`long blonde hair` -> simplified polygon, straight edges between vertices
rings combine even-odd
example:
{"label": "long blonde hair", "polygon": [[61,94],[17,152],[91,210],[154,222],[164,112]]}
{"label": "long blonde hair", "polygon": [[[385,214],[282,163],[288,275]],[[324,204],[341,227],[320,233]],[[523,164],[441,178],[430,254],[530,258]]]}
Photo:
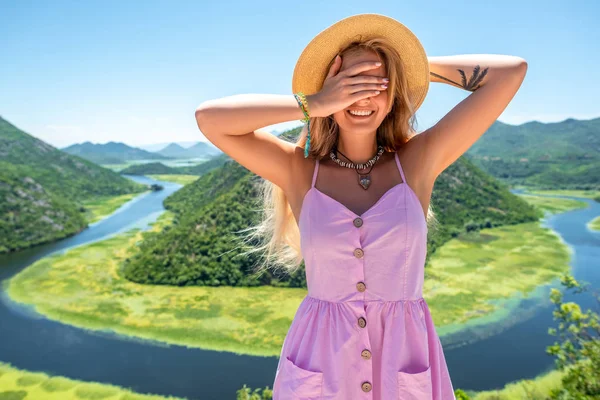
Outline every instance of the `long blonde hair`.
{"label": "long blonde hair", "polygon": [[[257,237],[263,240],[263,245],[253,247],[247,253],[264,251],[264,262],[256,267],[255,273],[260,274],[270,262],[274,270],[283,269],[290,273],[296,270],[303,261],[300,245],[300,233],[287,197],[281,188],[267,180],[262,180],[259,188],[261,207],[261,222],[240,232],[251,232],[245,238],[245,242],[254,242]],[[407,90],[406,76],[398,53],[385,38],[375,38],[371,39],[354,41],[339,52],[341,56],[366,50],[375,52],[381,59],[387,71],[387,76],[390,80],[388,87],[388,107],[390,111],[377,129],[377,142],[383,146],[386,151],[396,151],[415,134],[416,117]],[[310,117],[311,135],[311,145],[309,155],[318,158],[328,155],[338,139],[339,128],[332,115],[325,117]],[[295,144],[303,149],[306,141],[307,129],[304,125]],[[427,227],[435,225],[437,221],[430,204],[427,214]],[[328,70],[334,62],[333,58],[326,69]]]}

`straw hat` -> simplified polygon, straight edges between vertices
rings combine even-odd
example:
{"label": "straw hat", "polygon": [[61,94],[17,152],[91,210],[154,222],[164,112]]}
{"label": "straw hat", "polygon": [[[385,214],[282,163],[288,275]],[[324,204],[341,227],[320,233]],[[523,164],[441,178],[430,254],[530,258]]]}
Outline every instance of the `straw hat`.
{"label": "straw hat", "polygon": [[385,37],[390,41],[401,57],[408,82],[408,91],[415,111],[419,108],[426,96],[429,86],[429,63],[424,48],[416,36],[406,26],[394,19],[380,14],[358,14],[338,21],[315,36],[301,53],[294,69],[292,81],[292,89],[293,93],[301,92],[307,95],[319,92],[327,74],[327,65],[338,54],[341,49],[354,40],[360,38]]}

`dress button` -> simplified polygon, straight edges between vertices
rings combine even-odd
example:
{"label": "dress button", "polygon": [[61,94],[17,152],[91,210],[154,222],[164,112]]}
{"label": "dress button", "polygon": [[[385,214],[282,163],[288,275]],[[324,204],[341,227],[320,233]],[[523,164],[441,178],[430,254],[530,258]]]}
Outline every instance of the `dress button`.
{"label": "dress button", "polygon": [[354,226],[357,227],[361,227],[363,225],[363,221],[362,218],[358,217],[353,220],[353,221]]}
{"label": "dress button", "polygon": [[371,383],[367,381],[364,381],[361,386],[363,391],[363,392],[367,392],[371,391],[372,387]]}
{"label": "dress button", "polygon": [[368,349],[364,349],[361,353],[361,357],[366,360],[369,360],[371,357],[371,353]]}
{"label": "dress button", "polygon": [[356,258],[362,258],[364,254],[364,252],[361,248],[357,248],[354,250],[354,254]]}
{"label": "dress button", "polygon": [[366,286],[364,282],[361,281],[356,284],[356,287],[359,292],[364,292],[366,290]]}
{"label": "dress button", "polygon": [[360,317],[359,319],[358,317],[358,325],[362,328],[364,328],[366,325],[366,319],[364,317]]}

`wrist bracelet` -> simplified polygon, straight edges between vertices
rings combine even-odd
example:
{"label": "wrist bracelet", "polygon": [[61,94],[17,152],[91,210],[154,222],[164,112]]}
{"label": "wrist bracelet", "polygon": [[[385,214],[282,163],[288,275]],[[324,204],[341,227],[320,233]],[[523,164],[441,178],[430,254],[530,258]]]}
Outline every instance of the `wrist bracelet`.
{"label": "wrist bracelet", "polygon": [[307,131],[308,131],[304,148],[304,157],[307,158],[309,153],[310,141],[310,118],[308,104],[306,100],[306,96],[302,92],[294,93],[294,97],[295,97],[305,117],[301,121],[307,124]]}

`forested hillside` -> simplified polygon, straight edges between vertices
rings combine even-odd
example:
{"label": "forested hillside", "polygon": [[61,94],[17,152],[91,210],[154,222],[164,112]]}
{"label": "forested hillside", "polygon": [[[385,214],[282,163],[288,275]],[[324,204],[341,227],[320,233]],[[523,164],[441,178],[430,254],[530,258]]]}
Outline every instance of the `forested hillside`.
{"label": "forested hillside", "polygon": [[600,118],[588,120],[578,120],[570,118],[560,122],[552,123],[530,122],[519,125],[510,125],[496,121],[480,139],[468,150],[467,154],[477,166],[493,176],[502,179],[505,183],[545,189],[575,189],[588,190],[600,188]]}
{"label": "forested hillside", "polygon": [[134,182],[82,158],[65,153],[46,143],[24,132],[0,117],[0,215],[0,253],[14,251],[38,244],[54,241],[74,234],[87,227],[82,202],[100,196],[114,196],[148,190],[146,186]]}

